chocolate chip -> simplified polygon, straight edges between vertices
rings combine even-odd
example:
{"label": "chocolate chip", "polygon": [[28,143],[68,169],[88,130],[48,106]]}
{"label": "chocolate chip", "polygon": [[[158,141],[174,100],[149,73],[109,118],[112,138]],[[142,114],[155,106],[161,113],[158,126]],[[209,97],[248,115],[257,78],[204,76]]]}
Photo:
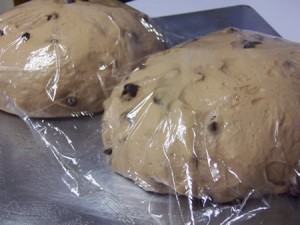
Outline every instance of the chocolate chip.
{"label": "chocolate chip", "polygon": [[243,40],[243,47],[244,49],[255,48],[257,44],[258,45],[263,43],[259,41],[251,41]]}
{"label": "chocolate chip", "polygon": [[213,122],[212,123],[208,125],[208,130],[215,133],[216,131],[217,133],[218,127],[217,121],[216,123],[215,121]]}
{"label": "chocolate chip", "polygon": [[140,86],[131,83],[127,83],[129,84],[124,85],[124,90],[123,88],[122,96],[127,95],[130,97],[136,97],[139,87]]}
{"label": "chocolate chip", "polygon": [[67,4],[74,3],[76,1],[74,0],[67,0]]}
{"label": "chocolate chip", "polygon": [[4,33],[1,29],[0,32],[0,36],[4,36]]}
{"label": "chocolate chip", "polygon": [[28,41],[30,38],[30,33],[27,32],[22,35],[22,39],[25,39],[23,40]]}
{"label": "chocolate chip", "polygon": [[66,104],[71,107],[75,106],[76,104],[77,106],[77,98],[72,96],[70,98],[69,96],[66,100]]}
{"label": "chocolate chip", "polygon": [[109,149],[105,149],[104,152],[106,155],[111,155],[112,153],[112,148],[107,148]]}
{"label": "chocolate chip", "polygon": [[49,15],[46,15],[47,19],[47,21],[54,20],[54,19],[58,19],[59,16],[58,13],[55,12]]}
{"label": "chocolate chip", "polygon": [[163,105],[163,103],[161,99],[156,96],[153,98],[154,103],[158,105]]}

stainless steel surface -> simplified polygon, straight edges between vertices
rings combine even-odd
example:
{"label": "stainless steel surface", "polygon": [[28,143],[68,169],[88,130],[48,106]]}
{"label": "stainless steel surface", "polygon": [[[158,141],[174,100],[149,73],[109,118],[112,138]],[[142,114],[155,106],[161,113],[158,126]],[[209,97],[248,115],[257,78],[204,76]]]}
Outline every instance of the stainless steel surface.
{"label": "stainless steel surface", "polygon": [[[44,129],[36,129],[31,132],[28,125],[18,118],[4,113],[0,113],[1,128],[0,133],[1,137],[0,158],[0,218],[1,224],[173,224],[180,224],[195,221],[196,224],[220,224],[225,221],[236,221],[236,224],[257,224],[263,222],[263,224],[285,224],[288,219],[290,224],[296,224],[300,219],[298,212],[300,205],[300,199],[284,195],[280,196],[271,196],[261,200],[247,200],[244,205],[238,203],[224,206],[208,205],[202,208],[202,202],[198,200],[189,201],[186,197],[177,197],[173,195],[161,195],[144,192],[130,181],[112,172],[107,164],[106,157],[102,152],[100,133],[100,124],[101,116],[74,119],[54,120],[33,120],[29,122]],[[70,152],[70,143],[64,144],[63,139],[56,145],[57,135],[56,131],[65,133],[72,142],[74,149]],[[81,160],[74,164],[67,160],[60,165],[54,154],[58,157],[62,155]],[[40,140],[40,135],[35,132],[43,130],[42,135],[46,137],[48,142],[54,143],[56,151],[55,153],[50,143],[47,148]],[[80,197],[70,191],[70,187],[75,187],[78,185]],[[62,167],[69,168],[74,180],[70,179]],[[94,185],[89,181],[94,178]]]}
{"label": "stainless steel surface", "polygon": [[[300,202],[299,198],[284,195],[267,197],[259,200],[250,200],[240,203],[219,206],[207,203],[203,208],[203,201],[171,195],[162,195],[145,192],[130,181],[112,172],[108,165],[101,140],[101,115],[79,118],[43,120],[24,120],[8,114],[0,112],[0,224],[122,224],[227,224],[297,224],[300,220]],[[188,17],[207,19],[216,14],[227,15],[223,10],[216,10],[212,12],[201,12],[193,14],[156,19],[157,23],[167,31],[172,44],[192,38],[200,33],[211,32],[213,25],[215,30],[223,28],[226,24],[212,25],[212,21],[205,23],[209,27],[202,27],[198,29],[193,26],[180,33],[180,27],[187,29]],[[247,15],[254,21],[257,16],[261,27],[270,27],[266,24],[261,25],[262,21],[258,14],[251,14],[251,8],[245,14],[245,7],[234,9],[236,13],[241,12],[240,17]],[[243,18],[240,28],[248,28],[247,18]],[[184,17],[184,21],[179,19]],[[182,22],[177,24],[177,20]]]}

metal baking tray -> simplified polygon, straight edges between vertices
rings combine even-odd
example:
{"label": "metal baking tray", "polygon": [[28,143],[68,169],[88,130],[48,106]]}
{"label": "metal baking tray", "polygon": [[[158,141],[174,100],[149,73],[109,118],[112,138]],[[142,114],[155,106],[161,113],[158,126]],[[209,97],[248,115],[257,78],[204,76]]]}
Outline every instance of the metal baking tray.
{"label": "metal baking tray", "polygon": [[249,6],[243,5],[239,5],[237,6],[229,7],[198,12],[194,12],[185,14],[155,18],[154,20],[171,40],[172,44],[177,44],[181,42],[189,40],[229,27],[234,27],[242,29],[257,31],[276,36],[280,36],[254,9]]}
{"label": "metal baking tray", "polygon": [[[218,206],[214,205],[204,207],[197,201],[193,202],[193,212],[190,211],[188,198],[169,195],[162,195],[145,192],[130,181],[112,172],[107,163],[103,150],[101,138],[101,115],[90,116],[78,118],[42,120],[24,120],[15,116],[0,112],[0,224],[14,225],[21,224],[61,224],[65,225],[90,224],[186,224],[236,224],[297,224],[300,220],[300,199],[286,195],[268,196],[259,200],[250,200],[243,204]],[[247,6],[236,6],[206,11],[158,18],[153,19],[168,37],[172,45],[230,26],[257,31],[280,36],[256,11]]]}

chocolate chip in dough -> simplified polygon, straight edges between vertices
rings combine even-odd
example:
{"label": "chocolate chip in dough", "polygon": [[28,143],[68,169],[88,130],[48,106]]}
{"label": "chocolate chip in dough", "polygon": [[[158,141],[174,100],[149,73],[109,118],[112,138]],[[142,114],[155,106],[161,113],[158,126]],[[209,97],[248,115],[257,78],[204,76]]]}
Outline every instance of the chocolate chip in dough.
{"label": "chocolate chip in dough", "polygon": [[128,99],[129,101],[132,98],[136,97],[139,87],[140,86],[131,83],[127,83],[129,84],[124,85],[124,88],[122,93],[122,97],[125,97],[126,96],[130,98],[130,99]]}
{"label": "chocolate chip in dough", "polygon": [[243,40],[243,48],[245,49],[256,48],[257,44],[258,45],[263,43],[259,41],[251,41]]}
{"label": "chocolate chip in dough", "polygon": [[112,148],[107,148],[109,149],[105,149],[104,152],[106,155],[111,155],[112,153]]}
{"label": "chocolate chip in dough", "polygon": [[0,36],[4,36],[4,33],[1,29],[0,32]]}
{"label": "chocolate chip in dough", "polygon": [[70,98],[69,96],[66,100],[66,104],[71,107],[73,107],[77,105],[77,98],[72,96]]}
{"label": "chocolate chip in dough", "polygon": [[58,19],[59,16],[58,13],[55,12],[49,15],[46,15],[47,19],[47,21],[54,20],[54,19]]}
{"label": "chocolate chip in dough", "polygon": [[159,97],[155,96],[153,99],[154,103],[158,105],[163,105],[163,103],[161,99]]}
{"label": "chocolate chip in dough", "polygon": [[215,122],[210,123],[208,126],[208,130],[214,133],[216,133],[218,130],[218,126],[217,122],[213,121]]}
{"label": "chocolate chip in dough", "polygon": [[23,40],[28,41],[29,40],[31,36],[30,33],[27,32],[22,35],[22,39],[25,39]]}

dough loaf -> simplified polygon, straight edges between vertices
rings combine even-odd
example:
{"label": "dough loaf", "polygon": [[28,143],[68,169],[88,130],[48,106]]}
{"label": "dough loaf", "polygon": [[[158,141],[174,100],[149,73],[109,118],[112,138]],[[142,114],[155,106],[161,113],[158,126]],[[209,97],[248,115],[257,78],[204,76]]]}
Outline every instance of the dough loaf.
{"label": "dough loaf", "polygon": [[300,45],[278,38],[259,33],[228,28],[222,31],[214,33],[151,56],[115,88],[111,96],[105,103],[105,111],[103,119],[103,139],[106,153],[111,155],[111,166],[114,171],[130,179],[147,191],[163,193],[175,192],[179,194],[222,203],[248,197],[258,197],[268,194],[289,192],[293,194],[299,194],[300,150]]}
{"label": "dough loaf", "polygon": [[145,55],[159,50],[164,49],[163,39],[151,23],[147,16],[115,0],[82,1],[78,0],[73,3],[67,4],[65,0],[35,0],[23,4],[5,13],[0,16],[0,109],[15,114],[22,113],[31,117],[62,117],[103,111],[102,103],[106,95],[119,79],[134,68]]}

